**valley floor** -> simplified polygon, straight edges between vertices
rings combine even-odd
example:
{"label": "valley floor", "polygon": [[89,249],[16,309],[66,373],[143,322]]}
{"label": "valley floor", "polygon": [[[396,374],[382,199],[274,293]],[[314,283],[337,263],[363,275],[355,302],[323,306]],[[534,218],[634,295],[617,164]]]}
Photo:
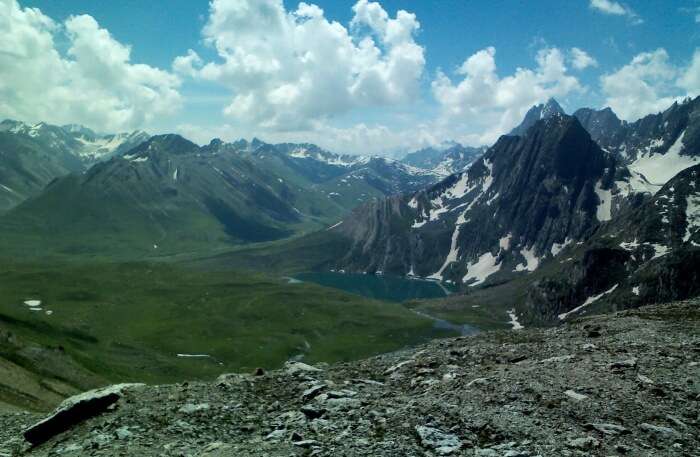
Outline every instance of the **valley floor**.
{"label": "valley floor", "polygon": [[700,301],[694,300],[578,319],[557,328],[488,332],[475,336],[434,341],[417,348],[344,364],[312,366],[291,362],[281,370],[254,375],[224,374],[216,381],[140,387],[126,392],[115,408],[31,449],[21,439],[22,428],[43,416],[8,412],[0,416],[0,455],[120,455],[271,456],[308,455],[331,456],[384,456],[452,455],[493,457],[518,456],[697,456],[700,448]]}

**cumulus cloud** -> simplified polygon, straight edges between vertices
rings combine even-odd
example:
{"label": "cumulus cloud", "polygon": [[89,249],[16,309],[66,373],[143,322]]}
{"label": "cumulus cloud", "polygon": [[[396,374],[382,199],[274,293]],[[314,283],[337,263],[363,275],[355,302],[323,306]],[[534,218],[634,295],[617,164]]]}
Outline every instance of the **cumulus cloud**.
{"label": "cumulus cloud", "polygon": [[494,142],[500,135],[506,133],[520,122],[529,108],[552,97],[564,97],[571,93],[585,90],[578,79],[568,73],[564,55],[559,49],[553,48],[541,49],[536,56],[536,65],[534,69],[519,68],[511,75],[500,77],[497,72],[495,56],[496,48],[490,47],[479,51],[468,58],[455,73],[462,79],[454,83],[444,72],[439,72],[432,84],[432,91],[441,108],[442,113],[437,127],[446,132],[454,132],[453,138],[469,144],[485,144]]}
{"label": "cumulus cloud", "polygon": [[689,65],[685,67],[677,66],[670,62],[668,53],[663,49],[658,49],[654,51],[641,53],[634,57],[631,62],[614,72],[601,76],[601,87],[606,98],[605,103],[613,109],[622,119],[635,120],[647,114],[659,112],[667,108],[674,102],[688,96],[697,96],[700,92],[700,51],[696,51]]}
{"label": "cumulus cloud", "polygon": [[588,53],[581,49],[576,47],[573,47],[570,52],[570,58],[571,64],[574,68],[578,70],[582,70],[589,67],[597,67],[598,63],[595,58],[591,57]]}
{"label": "cumulus cloud", "polygon": [[633,23],[640,24],[644,21],[638,16],[636,12],[626,5],[613,0],[590,0],[590,8],[605,14],[611,15],[624,16],[633,21]]}
{"label": "cumulus cloud", "polygon": [[231,90],[233,100],[222,110],[226,116],[239,122],[270,131],[294,131],[310,129],[315,122],[345,113],[356,107],[397,105],[416,98],[425,63],[424,48],[416,43],[415,36],[420,27],[415,15],[401,10],[392,19],[379,3],[360,0],[352,7],[354,15],[349,27],[328,19],[318,6],[301,2],[295,11],[287,11],[281,0],[213,0],[203,34],[205,42],[213,47],[218,55],[218,60],[205,62],[193,51],[173,61],[173,68],[181,74],[194,76],[200,80],[213,81]]}
{"label": "cumulus cloud", "polygon": [[[127,128],[143,127],[157,116],[170,114],[180,106],[180,95],[177,89],[180,81],[174,74],[146,65],[131,63],[130,48],[118,42],[89,15],[72,16],[60,25],[36,8],[21,8],[15,0],[0,0],[0,74],[0,116],[30,121],[41,120],[56,123],[78,122],[99,129],[112,131]],[[67,51],[61,52],[56,45],[57,40],[67,41]]]}

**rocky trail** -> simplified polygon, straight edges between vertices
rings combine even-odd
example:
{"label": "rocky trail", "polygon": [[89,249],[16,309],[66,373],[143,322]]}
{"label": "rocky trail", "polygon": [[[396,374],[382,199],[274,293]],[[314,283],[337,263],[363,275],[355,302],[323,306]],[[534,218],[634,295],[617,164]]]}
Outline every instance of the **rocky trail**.
{"label": "rocky trail", "polygon": [[[0,455],[73,456],[133,455],[146,456],[432,456],[442,455],[498,457],[554,456],[700,456],[700,301],[694,300],[577,319],[560,327],[483,333],[479,335],[434,341],[421,347],[366,360],[330,366],[291,362],[279,371],[221,375],[216,381],[157,386],[131,385],[108,389],[109,401],[104,393],[85,394],[66,403],[54,418],[28,413],[0,414]],[[24,436],[46,442],[32,446]],[[24,434],[29,426],[41,420],[45,421]],[[77,424],[66,428],[66,419]],[[69,430],[51,436],[63,427]]]}

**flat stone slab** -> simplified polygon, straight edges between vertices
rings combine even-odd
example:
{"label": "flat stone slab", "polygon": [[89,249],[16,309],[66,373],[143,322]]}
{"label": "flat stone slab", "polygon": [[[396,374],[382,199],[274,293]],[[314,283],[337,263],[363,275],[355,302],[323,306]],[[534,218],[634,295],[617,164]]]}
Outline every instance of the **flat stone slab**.
{"label": "flat stone slab", "polygon": [[124,394],[126,390],[142,387],[144,384],[132,384],[118,384],[85,392],[66,399],[46,418],[25,430],[23,434],[25,439],[33,445],[38,445],[82,422],[103,412],[111,405],[117,402]]}

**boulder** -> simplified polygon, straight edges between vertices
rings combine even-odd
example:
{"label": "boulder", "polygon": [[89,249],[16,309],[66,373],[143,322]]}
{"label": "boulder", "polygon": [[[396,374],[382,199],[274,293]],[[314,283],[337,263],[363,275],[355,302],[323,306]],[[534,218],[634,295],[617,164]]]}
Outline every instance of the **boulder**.
{"label": "boulder", "polygon": [[434,450],[439,455],[448,455],[460,449],[462,444],[457,436],[443,432],[435,428],[426,426],[416,426],[415,429],[419,437],[422,446]]}
{"label": "boulder", "polygon": [[53,412],[48,417],[26,429],[23,434],[25,439],[34,446],[46,442],[54,436],[68,430],[74,426],[105,411],[122,397],[126,391],[142,387],[145,384],[118,384],[85,392],[67,399]]}

